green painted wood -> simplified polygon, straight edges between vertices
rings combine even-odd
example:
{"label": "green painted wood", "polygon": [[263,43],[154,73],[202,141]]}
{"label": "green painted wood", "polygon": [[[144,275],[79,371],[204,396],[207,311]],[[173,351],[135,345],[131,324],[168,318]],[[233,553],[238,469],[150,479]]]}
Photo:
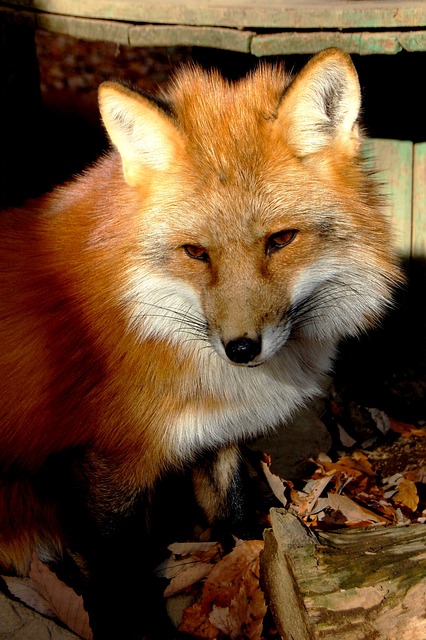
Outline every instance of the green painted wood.
{"label": "green painted wood", "polygon": [[395,54],[401,51],[402,47],[399,41],[399,34],[390,32],[369,33],[359,32],[344,33],[340,32],[287,32],[271,34],[258,35],[253,38],[251,46],[251,52],[258,57],[272,55],[283,55],[315,53],[329,47],[338,47],[351,54],[369,55],[374,54]]}
{"label": "green painted wood", "polygon": [[426,142],[414,144],[413,183],[413,213],[412,236],[412,254],[413,258],[426,260]]}
{"label": "green painted wood", "polygon": [[95,41],[107,41],[119,44],[144,47],[183,46],[196,46],[230,50],[245,53],[250,52],[250,43],[254,33],[252,32],[233,29],[201,27],[157,25],[135,25],[128,23],[106,20],[99,20],[41,13],[35,17],[37,27],[45,30],[68,35],[84,40]]}
{"label": "green painted wood", "polygon": [[402,46],[399,39],[399,33],[379,32],[374,33],[362,32],[360,39],[360,48],[358,53],[361,55],[383,54],[387,55],[391,54],[395,54],[401,51],[403,47]]}
{"label": "green painted wood", "polygon": [[419,51],[426,51],[426,32],[422,31],[416,32],[411,31],[399,34],[398,39],[402,46],[405,50],[410,52]]}
{"label": "green painted wood", "polygon": [[251,53],[259,57],[274,55],[289,55],[296,54],[315,53],[329,47],[340,47],[348,53],[358,53],[360,48],[360,33],[320,32],[302,33],[288,32],[286,33],[281,33],[258,35],[253,38],[251,45]]}
{"label": "green painted wood", "polygon": [[[260,8],[250,0],[224,0],[221,5],[200,3],[194,4],[195,0],[172,0],[159,4],[150,0],[136,3],[132,0],[97,0],[82,3],[78,0],[10,0],[12,7],[0,0],[0,11],[7,12],[18,21],[33,21],[34,26],[88,40],[101,40],[138,46],[190,46],[209,47],[240,52],[249,52],[257,56],[301,54],[311,54],[331,46],[337,46],[352,54],[368,55],[375,54],[394,54],[402,51],[426,51],[426,31],[419,26],[426,22],[426,2],[421,3],[425,16],[418,6],[418,2],[404,1],[399,9],[394,8],[392,20],[386,18],[382,4],[388,9],[394,2],[358,0],[355,5],[343,0],[332,0],[326,3],[321,0],[300,0],[297,11],[295,0],[273,0]],[[383,17],[382,22],[392,22],[400,27],[410,26],[413,11],[418,19],[417,29],[408,31],[339,31],[344,27],[355,27],[361,15],[369,16],[374,27],[373,9]],[[324,6],[334,19],[329,22],[340,30],[302,31],[308,26],[321,24],[322,28],[327,25]],[[295,29],[291,31],[257,34],[248,28],[248,24],[255,26]],[[271,23],[270,8],[275,7],[275,16]],[[345,16],[344,22],[335,16]],[[240,21],[234,19],[238,13]],[[264,17],[260,21],[260,11]],[[41,11],[33,11],[34,7]]]}
{"label": "green painted wood", "polygon": [[157,46],[193,46],[215,48],[244,53],[249,53],[252,38],[255,34],[252,32],[226,28],[214,27],[176,26],[154,25],[130,26],[129,33],[130,44],[134,46],[148,47]]}
{"label": "green painted wood", "polygon": [[371,166],[375,168],[377,180],[383,185],[382,191],[387,199],[386,210],[390,220],[395,236],[396,245],[400,254],[406,258],[411,255],[412,216],[413,178],[413,142],[405,141],[381,139],[374,139],[366,142],[366,155],[370,158]]}
{"label": "green painted wood", "polygon": [[9,0],[7,4],[17,7],[23,7],[46,12],[90,18],[124,21],[140,23],[179,24],[202,26],[278,28],[292,29],[331,28],[343,29],[350,28],[418,28],[426,25],[426,3],[421,0],[399,0],[398,2],[387,0],[268,0],[267,4],[254,0],[89,0]]}
{"label": "green painted wood", "polygon": [[339,47],[351,54],[369,55],[374,54],[395,54],[404,49],[408,51],[426,51],[426,31],[403,33],[381,32],[377,33],[359,32],[346,33],[336,32],[290,32],[259,35],[252,31],[217,27],[200,27],[176,25],[137,25],[117,21],[82,18],[43,13],[37,14],[23,11],[18,13],[18,19],[39,28],[68,35],[85,40],[114,42],[120,44],[145,47],[166,46],[194,46],[215,48],[245,53],[251,53],[258,57],[274,55],[311,54],[328,47]]}
{"label": "green painted wood", "polygon": [[129,29],[130,25],[124,23],[102,20],[85,19],[66,16],[62,16],[42,13],[36,16],[36,27],[53,32],[60,33],[84,40],[93,41],[107,41],[125,45],[129,45]]}

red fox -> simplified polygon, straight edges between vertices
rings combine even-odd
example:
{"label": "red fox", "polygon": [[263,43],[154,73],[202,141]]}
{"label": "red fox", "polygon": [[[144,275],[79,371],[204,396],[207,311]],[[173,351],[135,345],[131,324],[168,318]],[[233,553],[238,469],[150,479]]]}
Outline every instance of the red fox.
{"label": "red fox", "polygon": [[1,390],[0,459],[0,570],[25,574],[33,553],[77,575],[96,640],[138,638],[144,623],[140,590],[152,564],[145,540],[155,542],[156,492],[161,480],[181,473],[191,478],[193,493],[208,523],[245,519],[238,445],[279,425],[318,392],[340,339],[362,332],[382,317],[400,277],[377,186],[361,160],[360,87],[350,56],[331,48],[313,57],[294,79],[280,67],[266,64],[234,84],[194,66],[180,71],[161,100],[150,100],[123,85],[107,82],[99,88],[100,114],[114,149],[85,173],[25,207],[4,212],[0,220],[0,368]]}

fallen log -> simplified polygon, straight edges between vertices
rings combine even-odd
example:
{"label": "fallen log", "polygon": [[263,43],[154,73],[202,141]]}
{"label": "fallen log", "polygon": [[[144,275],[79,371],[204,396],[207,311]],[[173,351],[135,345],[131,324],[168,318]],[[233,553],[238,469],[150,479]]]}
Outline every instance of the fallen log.
{"label": "fallen log", "polygon": [[278,631],[284,640],[424,640],[426,636],[426,526],[421,524],[362,527],[331,532],[313,532],[305,527],[300,520],[283,509],[273,509],[271,513],[272,528],[265,531],[265,547],[261,559],[261,572],[263,587]]}

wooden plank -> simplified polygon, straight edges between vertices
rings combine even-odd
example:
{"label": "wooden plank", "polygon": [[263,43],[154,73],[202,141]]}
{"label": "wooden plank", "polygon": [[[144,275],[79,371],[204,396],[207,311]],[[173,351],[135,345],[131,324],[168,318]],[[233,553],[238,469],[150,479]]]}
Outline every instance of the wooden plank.
{"label": "wooden plank", "polygon": [[119,44],[144,47],[169,46],[196,46],[223,49],[246,53],[250,52],[250,43],[253,36],[253,32],[224,28],[157,25],[140,25],[134,26],[133,24],[107,20],[99,20],[41,13],[36,15],[36,26],[45,30],[68,35],[84,40],[95,41],[107,41]]}
{"label": "wooden plank", "polygon": [[48,31],[69,35],[83,40],[94,41],[107,41],[125,45],[129,45],[129,24],[104,20],[100,20],[86,19],[42,13],[36,16],[36,23],[37,27]]}
{"label": "wooden plank", "polygon": [[0,15],[7,15],[16,22],[30,24],[48,31],[69,35],[80,39],[92,41],[107,41],[120,44],[145,47],[166,46],[194,46],[215,48],[245,53],[251,53],[256,56],[283,55],[315,53],[327,47],[337,46],[351,54],[369,55],[374,54],[396,54],[404,48],[409,51],[426,51],[426,31],[401,33],[383,32],[372,33],[360,32],[345,33],[337,32],[290,32],[259,35],[252,31],[217,27],[200,27],[176,25],[136,25],[117,21],[83,18],[45,13],[32,13],[26,10],[15,13],[0,7]]}
{"label": "wooden plank", "polygon": [[413,166],[413,142],[405,141],[380,139],[367,140],[365,152],[370,159],[371,165],[376,171],[377,180],[384,185],[382,191],[388,200],[386,211],[389,216],[395,236],[396,245],[401,256],[408,257],[411,252],[412,212]]}
{"label": "wooden plank", "polygon": [[426,142],[414,144],[413,188],[413,217],[412,240],[412,257],[416,259],[421,259],[426,260]]}
{"label": "wooden plank", "polygon": [[335,32],[287,32],[271,34],[258,35],[253,38],[250,51],[257,56],[301,54],[318,52],[328,47],[339,47],[348,53],[365,55],[376,54],[396,54],[402,50],[397,33],[387,32],[373,33],[353,32],[349,33]]}
{"label": "wooden plank", "polygon": [[414,32],[416,31],[412,31],[399,34],[398,39],[404,50],[411,52],[418,51],[426,51],[426,32],[424,31]]}
{"label": "wooden plank", "polygon": [[251,53],[258,57],[274,55],[289,55],[296,54],[315,53],[329,47],[340,47],[348,53],[358,53],[360,46],[360,33],[342,33],[324,32],[302,33],[287,32],[282,33],[259,35],[254,37],[251,44]]}
{"label": "wooden plank", "polygon": [[400,0],[396,2],[385,0],[326,0],[270,0],[266,3],[262,3],[257,0],[211,0],[204,2],[196,0],[115,0],[34,0],[7,0],[9,5],[47,12],[81,17],[142,23],[179,24],[202,26],[218,26],[242,28],[247,27],[298,29],[347,28],[418,28],[426,25],[426,3],[421,0]]}
{"label": "wooden plank", "polygon": [[365,32],[361,34],[359,55],[386,54],[386,55],[399,53],[402,49],[399,39],[399,33],[396,32],[392,33],[381,32],[371,33]]}
{"label": "wooden plank", "polygon": [[249,53],[252,38],[255,34],[253,32],[234,29],[224,28],[184,26],[176,25],[172,26],[160,25],[140,25],[136,26],[131,26],[129,32],[129,40],[131,45],[144,47],[163,46],[192,46],[207,47],[245,53]]}

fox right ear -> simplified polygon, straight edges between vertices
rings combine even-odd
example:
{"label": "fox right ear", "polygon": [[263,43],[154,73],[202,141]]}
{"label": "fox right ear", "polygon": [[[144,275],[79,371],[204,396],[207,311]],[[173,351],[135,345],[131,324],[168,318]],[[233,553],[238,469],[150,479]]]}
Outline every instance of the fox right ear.
{"label": "fox right ear", "polygon": [[100,85],[99,92],[99,107],[104,125],[112,142],[121,155],[125,178],[129,185],[135,186],[140,180],[141,171],[146,167],[161,171],[167,171],[172,165],[178,150],[182,145],[181,135],[168,117],[154,104],[137,93],[117,83],[111,82],[105,82]]}
{"label": "fox right ear", "polygon": [[325,50],[312,58],[296,77],[286,92],[279,109],[279,119],[285,127],[288,142],[301,157],[314,153],[334,143],[339,143],[349,154],[357,153],[360,140],[358,122],[361,103],[359,82],[357,74],[349,55],[341,50],[333,48]]}

